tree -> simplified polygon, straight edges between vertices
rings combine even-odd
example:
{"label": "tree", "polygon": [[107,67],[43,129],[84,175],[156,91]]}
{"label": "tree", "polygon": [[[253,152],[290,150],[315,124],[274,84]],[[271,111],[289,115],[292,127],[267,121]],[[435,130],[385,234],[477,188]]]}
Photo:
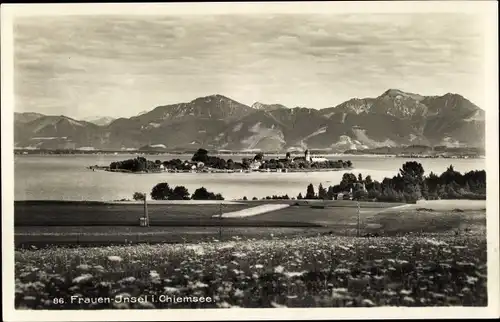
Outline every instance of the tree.
{"label": "tree", "polygon": [[188,189],[183,186],[176,186],[173,190],[170,199],[175,200],[188,200],[190,199],[190,195],[188,191]]}
{"label": "tree", "polygon": [[368,195],[367,191],[360,189],[358,189],[354,191],[353,195],[353,199],[356,200],[363,200],[367,198],[368,196]]}
{"label": "tree", "polygon": [[369,189],[371,190],[368,190],[368,196],[366,196],[370,199],[374,199],[378,200],[380,198],[381,194],[381,192],[377,190],[373,189]]}
{"label": "tree", "polygon": [[421,194],[424,199],[429,199],[429,189],[427,184],[425,180],[424,180],[422,184],[421,190]]}
{"label": "tree", "polygon": [[446,199],[446,195],[447,195],[445,188],[445,185],[438,184],[437,187],[437,196],[441,199]]}
{"label": "tree", "polygon": [[203,187],[201,187],[194,192],[191,198],[191,199],[196,200],[224,200],[223,196],[220,194],[215,194],[211,192],[207,191],[207,189]]}
{"label": "tree", "polygon": [[257,197],[253,197],[252,200],[254,200],[254,201],[259,199]]}
{"label": "tree", "polygon": [[365,183],[367,186],[372,184],[373,182],[373,181],[370,175],[367,175],[365,178]]}
{"label": "tree", "polygon": [[352,167],[352,162],[349,160],[347,160],[346,163],[347,167],[350,168]]}
{"label": "tree", "polygon": [[410,181],[409,182],[420,185],[423,181],[424,170],[422,165],[419,163],[415,161],[411,161],[404,163],[401,169],[399,170],[401,175],[405,181],[406,182]]}
{"label": "tree", "polygon": [[321,183],[320,182],[318,189],[318,198],[321,199],[327,199],[327,190],[323,187]]}
{"label": "tree", "polygon": [[243,168],[248,169],[250,168],[251,160],[247,158],[243,158],[242,160],[242,164]]}
{"label": "tree", "polygon": [[256,161],[262,161],[264,156],[265,155],[261,152],[259,152],[255,155],[253,160]]}
{"label": "tree", "polygon": [[217,160],[215,164],[215,168],[221,169],[225,169],[226,167],[226,161],[222,158],[217,158]]}
{"label": "tree", "polygon": [[361,173],[359,173],[358,176],[358,182],[363,183],[363,177]]}
{"label": "tree", "polygon": [[234,169],[235,164],[233,160],[232,159],[228,159],[226,163],[226,165],[227,169],[231,169],[230,170]]}
{"label": "tree", "polygon": [[327,194],[326,198],[329,200],[333,200],[335,193],[334,191],[334,187],[333,186],[329,186],[328,191],[327,189]]}
{"label": "tree", "polygon": [[201,188],[196,189],[191,198],[191,199],[196,200],[209,200],[211,196],[211,195],[205,187],[201,187]]}
{"label": "tree", "polygon": [[145,195],[144,193],[136,192],[133,195],[133,199],[137,201],[144,201],[145,199]]}
{"label": "tree", "polygon": [[246,196],[244,196],[242,200],[247,201],[248,200]]}
{"label": "tree", "polygon": [[303,199],[303,197],[301,193],[299,193],[297,197],[297,200],[299,200]]}
{"label": "tree", "polygon": [[152,191],[151,192],[151,198],[154,200],[165,200],[169,199],[173,192],[169,185],[165,182],[166,183],[160,183],[153,187]]}
{"label": "tree", "polygon": [[352,173],[344,173],[341,181],[340,186],[344,191],[349,190],[353,187],[353,184],[357,182],[357,180],[356,176]]}
{"label": "tree", "polygon": [[315,199],[316,197],[315,191],[314,190],[314,186],[311,184],[309,184],[307,188],[307,190],[306,194],[305,199]]}
{"label": "tree", "polygon": [[208,161],[208,151],[204,149],[201,148],[196,151],[191,160],[197,162],[202,162],[206,164]]}

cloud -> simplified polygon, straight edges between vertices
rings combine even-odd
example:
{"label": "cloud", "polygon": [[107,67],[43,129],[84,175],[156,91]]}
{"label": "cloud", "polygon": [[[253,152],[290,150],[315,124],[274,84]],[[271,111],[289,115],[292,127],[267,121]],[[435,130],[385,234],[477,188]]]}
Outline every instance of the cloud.
{"label": "cloud", "polygon": [[379,94],[386,90],[385,86],[405,83],[409,91],[435,95],[436,83],[446,91],[462,93],[479,86],[483,71],[482,31],[475,16],[452,14],[415,14],[411,15],[287,15],[155,16],[34,17],[18,19],[15,26],[15,76],[16,110],[59,114],[62,107],[70,116],[81,117],[98,114],[105,109],[107,115],[121,116],[132,115],[158,105],[188,101],[198,96],[219,93],[229,96],[249,105],[258,100],[280,102],[288,106],[304,106],[319,108],[335,105],[352,96],[361,97]]}

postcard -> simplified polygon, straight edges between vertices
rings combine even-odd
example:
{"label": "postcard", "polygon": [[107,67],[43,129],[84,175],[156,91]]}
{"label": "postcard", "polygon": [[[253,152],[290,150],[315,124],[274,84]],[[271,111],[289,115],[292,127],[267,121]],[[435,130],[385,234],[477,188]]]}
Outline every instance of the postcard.
{"label": "postcard", "polygon": [[1,5],[2,56],[2,147],[3,311],[5,321],[276,320],[498,317],[499,313],[498,112],[498,9],[494,1],[416,1],[318,2],[146,3]]}

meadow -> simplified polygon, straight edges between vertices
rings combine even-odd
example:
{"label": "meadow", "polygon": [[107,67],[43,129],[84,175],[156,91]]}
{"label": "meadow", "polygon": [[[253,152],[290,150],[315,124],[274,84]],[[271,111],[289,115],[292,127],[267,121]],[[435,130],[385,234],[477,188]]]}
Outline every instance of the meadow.
{"label": "meadow", "polygon": [[[49,309],[169,308],[292,307],[446,306],[487,306],[486,240],[482,234],[466,236],[418,236],[367,238],[325,236],[262,240],[251,239],[222,242],[215,241],[196,244],[168,244],[100,247],[96,248],[56,248],[37,250],[19,250],[15,252],[15,308]],[[134,303],[73,303],[70,298],[138,298],[152,295],[163,295],[181,297],[211,297],[211,303],[178,303],[153,301]],[[54,298],[62,298],[64,302],[54,303]]]}
{"label": "meadow", "polygon": [[[297,206],[299,216],[311,216],[311,221],[326,221],[320,218],[336,209],[336,220],[328,214],[330,225],[321,228],[224,227],[224,239],[218,241],[216,231],[204,238],[193,238],[174,244],[147,244],[95,247],[59,247],[20,249],[15,250],[15,304],[17,309],[84,309],[141,308],[320,307],[417,306],[487,306],[487,285],[486,217],[483,202],[447,202],[446,207],[438,203],[427,203],[367,212],[363,216],[362,233],[375,232],[380,237],[357,237],[351,213],[342,214],[347,207],[316,209]],[[160,295],[180,297],[210,297],[213,301],[209,303],[178,303],[153,301],[151,295],[158,299]],[[152,235],[165,229],[172,234],[183,238],[190,235],[169,227],[150,227]],[[110,298],[110,303],[79,303],[72,298]],[[119,303],[111,300],[116,298],[133,299],[138,297],[152,299],[147,302],[128,303],[125,299]],[[100,228],[104,237],[108,232],[106,227],[95,227],[89,232],[93,237]],[[272,217],[283,211],[289,211],[291,207],[255,217]],[[204,228],[192,227],[192,236],[203,235]],[[39,234],[42,227],[19,227]],[[61,298],[65,301],[54,303],[54,298]],[[131,234],[141,227],[129,228]],[[52,227],[47,227],[48,232],[54,234]],[[464,209],[453,208],[463,205]]]}

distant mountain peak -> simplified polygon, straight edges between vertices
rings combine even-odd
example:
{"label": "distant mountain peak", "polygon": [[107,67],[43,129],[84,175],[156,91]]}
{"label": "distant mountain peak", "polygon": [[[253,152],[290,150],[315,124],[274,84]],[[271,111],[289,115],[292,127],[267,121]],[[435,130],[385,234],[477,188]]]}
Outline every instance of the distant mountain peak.
{"label": "distant mountain peak", "polygon": [[383,98],[388,98],[392,99],[399,98],[407,98],[412,99],[416,101],[420,101],[424,99],[425,97],[421,95],[409,92],[407,92],[397,89],[388,89],[380,96],[378,97]]}
{"label": "distant mountain peak", "polygon": [[406,94],[405,92],[399,89],[392,88],[387,90],[380,96],[394,96]]}
{"label": "distant mountain peak", "polygon": [[259,102],[255,102],[251,107],[254,109],[259,110],[270,111],[280,109],[286,109],[287,107],[283,105],[279,104],[266,104]]}
{"label": "distant mountain peak", "polygon": [[213,94],[211,95],[199,97],[191,101],[193,104],[193,102],[204,101],[208,102],[215,99],[223,100],[227,100],[234,101],[234,100],[230,98],[220,94]]}
{"label": "distant mountain peak", "polygon": [[115,120],[115,118],[107,116],[91,116],[93,117],[88,117],[82,120],[101,126],[107,125],[109,124]]}

